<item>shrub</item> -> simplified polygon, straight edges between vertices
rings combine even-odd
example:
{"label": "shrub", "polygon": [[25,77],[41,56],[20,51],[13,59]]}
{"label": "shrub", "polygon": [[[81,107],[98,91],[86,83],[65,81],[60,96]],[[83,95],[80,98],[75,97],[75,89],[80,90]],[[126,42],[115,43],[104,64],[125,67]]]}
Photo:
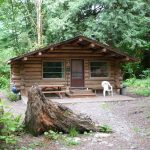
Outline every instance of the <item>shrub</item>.
{"label": "shrub", "polygon": [[77,144],[79,144],[79,140],[78,142],[75,138],[70,137],[66,137],[68,138],[65,138],[65,142],[67,146],[79,145]]}
{"label": "shrub", "polygon": [[[18,130],[20,132],[22,129],[22,127],[20,123],[21,120],[21,116],[14,117],[10,112],[5,112],[4,110],[4,112],[0,114],[1,115],[0,118],[0,125],[1,123],[0,132],[0,140],[7,144],[10,143],[10,144],[14,144],[16,141],[15,134]],[[0,102],[0,106],[1,108],[5,106],[1,103],[3,102]]]}
{"label": "shrub", "polygon": [[130,87],[132,87],[129,92],[137,95],[144,96],[150,96],[150,90],[147,88],[150,87],[150,78],[147,78],[143,79],[145,78],[141,79],[131,78],[132,79],[128,79],[123,83],[126,85]]}
{"label": "shrub", "polygon": [[72,137],[76,137],[78,134],[78,132],[75,128],[71,128],[69,131],[69,135]]}
{"label": "shrub", "polygon": [[150,78],[150,69],[146,69],[148,70],[143,70],[141,75],[139,75],[143,78]]}
{"label": "shrub", "polygon": [[134,84],[136,80],[136,78],[129,78],[131,79],[126,79],[124,83],[125,86],[130,86]]}
{"label": "shrub", "polygon": [[15,94],[9,90],[8,90],[6,94],[8,99],[11,101],[15,101],[19,100],[18,96],[19,95]]}
{"label": "shrub", "polygon": [[111,127],[107,125],[101,125],[103,126],[99,126],[99,131],[102,132],[107,133],[111,133],[112,131]]}
{"label": "shrub", "polygon": [[8,86],[8,80],[5,76],[1,76],[0,79],[0,88],[7,88]]}
{"label": "shrub", "polygon": [[144,89],[138,88],[137,88],[132,91],[131,92],[131,93],[142,96],[150,96],[150,90],[147,88],[142,88]]}
{"label": "shrub", "polygon": [[48,132],[44,132],[44,136],[49,139],[53,140],[57,140],[59,138],[59,134],[57,132],[50,130]]}

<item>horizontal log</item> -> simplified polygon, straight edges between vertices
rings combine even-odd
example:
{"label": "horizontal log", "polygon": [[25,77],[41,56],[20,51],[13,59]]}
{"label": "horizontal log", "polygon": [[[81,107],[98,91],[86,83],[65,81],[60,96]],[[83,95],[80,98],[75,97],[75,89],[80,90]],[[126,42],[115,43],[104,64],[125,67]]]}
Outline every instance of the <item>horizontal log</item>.
{"label": "horizontal log", "polygon": [[42,66],[42,64],[40,63],[36,63],[38,64],[25,64],[24,67],[27,68],[41,68]]}
{"label": "horizontal log", "polygon": [[42,63],[42,60],[31,60],[27,61],[24,63],[25,65],[32,64],[38,64]]}
{"label": "horizontal log", "polygon": [[[27,83],[26,82],[25,87],[30,87],[34,85],[35,84],[41,85],[46,84],[48,83],[42,83],[34,82],[32,83]],[[68,85],[65,83],[61,84],[64,85]],[[54,84],[55,85],[57,84],[51,83],[50,84],[50,85]]]}
{"label": "horizontal log", "polygon": [[25,76],[24,79],[27,80],[28,83],[28,80],[32,80],[36,81],[37,80],[41,80],[42,78],[42,76],[35,76],[31,77],[29,76]]}
{"label": "horizontal log", "polygon": [[42,69],[43,68],[25,68],[25,71],[34,71],[32,72],[36,71],[40,71],[41,73]]}
{"label": "horizontal log", "polygon": [[30,76],[32,79],[34,76],[38,76],[41,77],[42,76],[42,72],[36,71],[38,72],[25,72],[25,76]]}
{"label": "horizontal log", "polygon": [[11,68],[17,68],[15,69],[20,68],[20,64],[14,64],[16,65],[12,65]]}
{"label": "horizontal log", "polygon": [[11,74],[16,75],[20,76],[18,75],[20,75],[20,70],[18,71],[11,71]]}
{"label": "horizontal log", "polygon": [[36,61],[34,60],[38,61],[41,61],[41,57],[37,55],[38,56],[31,56],[33,55],[29,56],[27,61],[26,62],[26,63],[30,61]]}
{"label": "horizontal log", "polygon": [[15,77],[17,76],[10,78],[13,80],[21,80],[21,77]]}

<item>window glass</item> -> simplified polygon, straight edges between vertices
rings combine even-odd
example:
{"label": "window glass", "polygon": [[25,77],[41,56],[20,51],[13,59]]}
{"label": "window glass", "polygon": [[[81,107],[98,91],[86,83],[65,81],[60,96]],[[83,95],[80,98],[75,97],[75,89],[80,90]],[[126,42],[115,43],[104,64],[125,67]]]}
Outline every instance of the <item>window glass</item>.
{"label": "window glass", "polygon": [[62,62],[43,62],[43,78],[64,78],[64,63]]}
{"label": "window glass", "polygon": [[90,65],[91,77],[108,77],[108,63],[107,62],[93,61],[95,62],[90,62]]}

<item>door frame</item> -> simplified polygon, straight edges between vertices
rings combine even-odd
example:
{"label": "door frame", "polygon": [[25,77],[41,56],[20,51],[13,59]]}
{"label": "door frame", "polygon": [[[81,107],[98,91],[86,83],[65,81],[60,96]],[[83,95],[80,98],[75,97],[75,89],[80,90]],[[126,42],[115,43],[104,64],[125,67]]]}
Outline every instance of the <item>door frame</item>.
{"label": "door frame", "polygon": [[82,76],[83,82],[83,86],[80,87],[84,87],[85,85],[85,81],[84,72],[85,74],[84,67],[84,59],[77,59],[79,58],[75,59],[74,58],[72,59],[71,60],[71,70],[70,83],[71,87],[75,87],[73,86],[72,85],[72,60],[81,60],[82,62]]}

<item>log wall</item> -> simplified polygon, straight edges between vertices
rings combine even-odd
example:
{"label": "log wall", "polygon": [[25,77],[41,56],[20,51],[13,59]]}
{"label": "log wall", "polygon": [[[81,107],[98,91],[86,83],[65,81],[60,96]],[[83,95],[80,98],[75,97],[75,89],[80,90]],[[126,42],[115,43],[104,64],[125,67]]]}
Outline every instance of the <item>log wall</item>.
{"label": "log wall", "polygon": [[[69,55],[63,54],[56,54],[52,55],[48,54],[44,55],[44,54],[41,56],[32,56],[28,57],[26,61],[22,60],[14,62],[11,66],[11,82],[15,83],[17,86],[17,88],[21,89],[21,94],[23,95],[27,95],[27,91],[32,85],[36,83],[40,85],[41,84],[61,84],[66,86],[70,86],[70,79],[71,75],[70,72],[65,72],[64,77],[65,78],[59,79],[43,79],[42,74],[42,65],[43,61],[55,61],[53,60],[63,61],[65,66],[64,67],[65,71],[67,67],[71,68],[70,63],[71,65],[71,59],[80,58],[80,59],[84,59],[84,80],[85,87],[99,89],[101,89],[101,81],[107,80],[108,81],[112,84],[114,88],[119,88],[122,80],[119,62],[114,59],[108,58],[104,58],[100,56],[96,55],[84,56],[77,54],[67,54]],[[108,61],[109,65],[109,77],[101,77],[91,78],[90,75],[90,61],[94,61],[95,60],[104,61]]]}

